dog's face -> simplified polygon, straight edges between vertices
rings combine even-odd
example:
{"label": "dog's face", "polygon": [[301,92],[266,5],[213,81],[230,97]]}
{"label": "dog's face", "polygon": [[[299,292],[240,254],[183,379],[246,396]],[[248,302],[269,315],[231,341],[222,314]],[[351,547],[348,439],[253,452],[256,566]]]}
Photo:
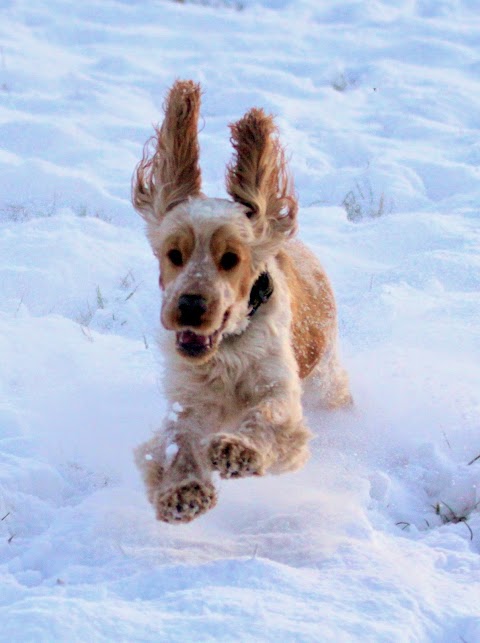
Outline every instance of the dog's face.
{"label": "dog's face", "polygon": [[185,358],[201,364],[213,357],[225,335],[242,332],[247,326],[250,291],[269,259],[296,230],[297,204],[286,168],[285,158],[273,119],[255,107],[231,127],[234,158],[227,168],[227,191],[233,201],[205,198],[201,191],[201,172],[199,162],[198,125],[201,90],[193,81],[176,81],[167,96],[164,121],[160,128],[144,149],[144,155],[134,173],[132,189],[133,204],[147,222],[149,239],[160,264],[160,284],[163,294],[161,320],[166,329],[175,333],[177,352]]}
{"label": "dog's face", "polygon": [[250,291],[255,277],[251,245],[254,239],[253,231],[244,206],[222,199],[197,198],[188,200],[172,209],[159,227],[151,228],[149,236],[160,265],[160,285],[162,292],[161,322],[166,329],[175,333],[177,352],[186,359],[200,363],[208,361],[216,352],[224,336],[241,331],[247,324]]}

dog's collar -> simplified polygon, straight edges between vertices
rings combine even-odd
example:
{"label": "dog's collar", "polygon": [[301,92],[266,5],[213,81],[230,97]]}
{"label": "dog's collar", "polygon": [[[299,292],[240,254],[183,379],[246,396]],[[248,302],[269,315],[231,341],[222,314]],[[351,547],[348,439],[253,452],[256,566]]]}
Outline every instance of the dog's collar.
{"label": "dog's collar", "polygon": [[261,273],[253,285],[250,292],[249,305],[250,311],[249,309],[248,317],[252,317],[260,306],[261,304],[266,303],[272,294],[274,289],[272,278],[267,271]]}

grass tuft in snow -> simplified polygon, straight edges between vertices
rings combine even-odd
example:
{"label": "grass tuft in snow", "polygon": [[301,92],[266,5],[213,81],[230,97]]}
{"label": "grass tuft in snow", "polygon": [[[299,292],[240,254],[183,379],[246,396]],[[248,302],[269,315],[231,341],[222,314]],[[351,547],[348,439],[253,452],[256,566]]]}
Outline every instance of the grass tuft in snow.
{"label": "grass tuft in snow", "polygon": [[131,269],[125,276],[125,277],[121,279],[120,285],[120,289],[125,291],[129,291],[124,300],[126,302],[131,299],[140,287],[141,283],[137,283]]}
{"label": "grass tuft in snow", "polygon": [[356,222],[369,218],[378,218],[392,211],[394,205],[390,202],[387,207],[385,196],[383,192],[378,199],[375,197],[370,180],[366,179],[361,183],[357,181],[354,188],[347,193],[342,202],[342,205],[346,211],[348,220]]}
{"label": "grass tuft in snow", "polygon": [[404,531],[410,527],[412,525],[408,522],[404,521],[400,521],[395,523],[396,525],[401,527],[402,531]]}
{"label": "grass tuft in snow", "polygon": [[6,93],[10,92],[11,89],[9,85],[5,80],[6,72],[7,72],[5,52],[4,46],[0,46],[0,91]]}
{"label": "grass tuft in snow", "polygon": [[11,511],[9,511],[1,517],[0,520],[1,523],[5,523],[6,527],[6,530],[8,534],[7,543],[10,544],[15,537],[16,534],[12,532],[8,525],[5,521],[11,516]]}
{"label": "grass tuft in snow", "polygon": [[96,311],[97,310],[92,310],[92,308],[89,301],[87,301],[85,309],[79,312],[75,319],[75,321],[83,327],[88,327]]}
{"label": "grass tuft in snow", "polygon": [[102,310],[105,309],[105,301],[100,288],[97,284],[96,291],[96,296],[97,308]]}
{"label": "grass tuft in snow", "polygon": [[344,92],[357,87],[358,85],[358,80],[357,76],[350,72],[344,71],[338,73],[331,81],[331,85],[334,90],[340,92]]}
{"label": "grass tuft in snow", "polygon": [[80,324],[80,326],[82,333],[86,338],[89,342],[93,343],[94,341],[93,337],[90,330],[87,325]]}
{"label": "grass tuft in snow", "polygon": [[46,203],[41,204],[34,201],[20,202],[9,202],[3,203],[0,207],[0,221],[20,223],[28,221],[34,218],[46,218],[54,216],[57,212],[58,206],[56,195],[54,195],[51,201]]}
{"label": "grass tuft in snow", "polygon": [[[0,221],[22,223],[37,218],[49,218],[58,214],[61,209],[58,195],[54,194],[51,200],[35,200],[16,202],[5,202],[0,205]],[[89,209],[86,204],[79,204],[66,208],[69,212],[73,212],[78,218],[85,218],[89,217],[101,220],[107,223],[112,223],[112,218],[106,215],[102,210],[94,209]]]}
{"label": "grass tuft in snow", "polygon": [[90,217],[94,218],[99,219],[108,223],[112,223],[112,218],[104,214],[104,212],[100,210],[91,211],[86,204],[79,204],[72,209],[75,215],[81,218]]}
{"label": "grass tuft in snow", "polygon": [[461,512],[454,511],[448,504],[443,501],[435,503],[437,504],[433,506],[436,514],[441,518],[443,524],[447,524],[451,523],[456,524],[461,523],[465,524],[470,533],[470,540],[473,540],[473,532],[468,522],[472,512],[480,505],[480,501],[469,507],[465,507]]}
{"label": "grass tuft in snow", "polygon": [[2,219],[13,222],[21,222],[29,220],[31,217],[30,213],[28,209],[24,204],[6,203],[0,211],[0,219]]}

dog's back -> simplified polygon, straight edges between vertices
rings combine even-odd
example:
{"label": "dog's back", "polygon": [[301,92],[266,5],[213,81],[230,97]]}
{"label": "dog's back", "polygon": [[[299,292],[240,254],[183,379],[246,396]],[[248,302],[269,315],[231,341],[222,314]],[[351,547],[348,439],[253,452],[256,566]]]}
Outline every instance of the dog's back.
{"label": "dog's back", "polygon": [[315,397],[324,407],[335,408],[351,405],[352,400],[349,388],[348,377],[338,358],[336,305],[333,291],[326,273],[316,257],[302,242],[295,239],[287,242],[277,255],[277,262],[286,279],[290,296],[290,307],[292,316],[291,329],[291,340],[300,378],[314,380]]}
{"label": "dog's back", "polygon": [[297,240],[290,240],[281,250],[277,256],[278,263],[287,280],[290,293],[290,306],[292,313],[292,342],[300,376],[303,379],[309,375],[335,341],[336,333],[336,308],[333,292],[326,274],[316,257],[304,244]]}

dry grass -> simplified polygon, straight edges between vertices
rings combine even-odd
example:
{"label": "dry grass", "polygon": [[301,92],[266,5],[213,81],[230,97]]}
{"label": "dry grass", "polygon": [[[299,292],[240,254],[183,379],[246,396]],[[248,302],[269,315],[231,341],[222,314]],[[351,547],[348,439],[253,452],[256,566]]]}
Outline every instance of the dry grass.
{"label": "dry grass", "polygon": [[354,188],[347,193],[342,202],[342,204],[347,214],[347,218],[353,222],[358,222],[365,219],[373,219],[378,218],[392,211],[393,205],[391,202],[387,203],[384,193],[382,192],[379,198],[375,197],[373,189],[370,180],[366,179],[362,181],[356,181]]}

